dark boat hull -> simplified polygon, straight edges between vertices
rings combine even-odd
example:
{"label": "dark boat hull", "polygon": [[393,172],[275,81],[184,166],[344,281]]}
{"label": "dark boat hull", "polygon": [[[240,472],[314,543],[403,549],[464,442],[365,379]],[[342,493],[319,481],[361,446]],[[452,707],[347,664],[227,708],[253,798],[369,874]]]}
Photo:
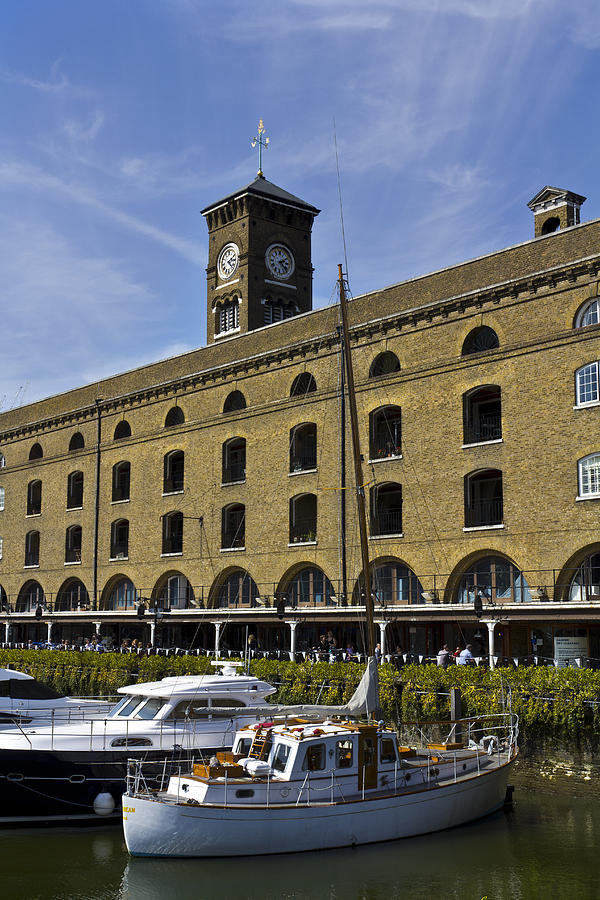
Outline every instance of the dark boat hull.
{"label": "dark boat hull", "polygon": [[[191,754],[177,750],[150,752],[131,749],[120,751],[80,751],[6,750],[0,751],[0,827],[11,825],[43,825],[68,821],[104,823],[121,820],[121,797],[124,791],[128,759],[143,759],[157,764],[151,771],[155,777],[160,775],[165,762],[181,762],[189,767]],[[114,801],[114,811],[106,813],[107,805],[103,803],[104,815],[95,810],[94,803],[99,794],[111,794]],[[194,753],[195,759],[211,756],[218,748],[204,748]]]}

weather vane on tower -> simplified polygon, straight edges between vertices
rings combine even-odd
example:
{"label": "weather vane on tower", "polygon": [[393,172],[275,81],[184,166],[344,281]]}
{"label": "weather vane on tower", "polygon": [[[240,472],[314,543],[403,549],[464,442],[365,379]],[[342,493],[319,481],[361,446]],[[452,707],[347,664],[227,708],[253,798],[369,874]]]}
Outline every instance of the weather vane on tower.
{"label": "weather vane on tower", "polygon": [[269,139],[265,134],[265,130],[263,120],[260,118],[258,128],[258,135],[251,140],[251,146],[254,147],[259,146],[258,155],[259,162],[257,176],[264,177],[262,169],[262,151],[264,146],[265,150],[269,144]]}

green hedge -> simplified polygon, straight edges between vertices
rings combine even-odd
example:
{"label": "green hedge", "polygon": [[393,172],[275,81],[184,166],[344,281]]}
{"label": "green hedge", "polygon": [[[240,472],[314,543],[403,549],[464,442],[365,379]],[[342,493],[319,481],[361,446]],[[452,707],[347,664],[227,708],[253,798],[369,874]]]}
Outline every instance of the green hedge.
{"label": "green hedge", "polygon": [[[600,735],[600,671],[571,668],[522,667],[491,672],[481,668],[408,665],[399,672],[392,666],[385,664],[380,667],[380,696],[385,719],[393,721],[449,717],[449,689],[460,686],[464,715],[499,712],[510,701],[513,711],[519,715],[522,735],[544,734],[579,738]],[[0,666],[11,664],[64,693],[82,696],[114,696],[118,687],[141,681],[157,680],[168,675],[201,674],[214,671],[206,657],[139,657],[135,655],[70,651],[0,650]],[[262,659],[251,662],[251,673],[279,687],[274,699],[283,703],[310,703],[339,704],[349,699],[362,675],[363,667],[353,663],[293,663]]]}

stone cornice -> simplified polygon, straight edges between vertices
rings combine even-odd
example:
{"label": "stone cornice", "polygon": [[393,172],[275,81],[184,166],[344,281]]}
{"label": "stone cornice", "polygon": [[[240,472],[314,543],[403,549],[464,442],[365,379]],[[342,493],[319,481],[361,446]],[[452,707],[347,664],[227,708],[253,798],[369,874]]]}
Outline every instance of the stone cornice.
{"label": "stone cornice", "polygon": [[[523,301],[535,297],[540,291],[571,287],[580,279],[597,279],[600,274],[600,253],[494,284],[420,305],[407,308],[386,316],[351,325],[351,341],[355,344],[363,340],[429,324],[435,319],[448,319],[453,316],[459,317],[470,311],[480,311],[484,306],[493,307],[505,302]],[[188,391],[249,376],[260,370],[316,356],[324,350],[329,351],[338,345],[339,339],[335,328],[305,340],[297,341],[221,365],[208,368],[109,398],[98,403],[102,415],[125,411],[149,402],[178,397]],[[95,403],[83,407],[0,431],[0,443],[34,435],[96,419],[97,409]],[[366,299],[371,303],[403,288],[399,285],[353,298],[350,304],[350,318],[357,304]],[[306,316],[323,316],[330,312],[327,308],[313,311],[285,322],[288,324]],[[256,333],[263,333],[261,328]]]}

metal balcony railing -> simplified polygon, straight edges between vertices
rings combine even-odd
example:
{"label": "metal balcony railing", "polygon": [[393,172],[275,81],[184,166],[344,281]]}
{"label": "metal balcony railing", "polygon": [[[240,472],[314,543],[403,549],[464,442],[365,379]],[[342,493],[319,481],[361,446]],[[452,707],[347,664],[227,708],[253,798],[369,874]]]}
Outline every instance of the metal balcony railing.
{"label": "metal balcony railing", "polygon": [[481,527],[502,524],[503,520],[503,499],[495,499],[493,500],[476,500],[472,501],[465,511],[465,523],[466,527]]}
{"label": "metal balcony railing", "polygon": [[374,435],[370,445],[370,458],[374,459],[392,457],[401,455],[401,445],[399,440],[397,441],[390,439],[390,434]]}
{"label": "metal balcony railing", "polygon": [[238,529],[234,531],[224,531],[222,534],[222,544],[221,542],[222,549],[228,549],[245,546],[245,533],[244,529]]}
{"label": "metal balcony railing", "polygon": [[402,510],[382,510],[376,512],[371,521],[371,535],[402,534]]}
{"label": "metal balcony railing", "polygon": [[290,462],[290,472],[305,471],[315,469],[317,465],[316,453],[308,453],[310,454],[296,455],[291,457]]}
{"label": "metal balcony railing", "polygon": [[246,476],[245,464],[241,463],[237,463],[223,468],[222,477],[222,483],[224,484],[237,483],[245,480]]}
{"label": "metal balcony railing", "polygon": [[111,545],[110,555],[112,559],[127,558],[128,556],[128,543],[115,543]]}
{"label": "metal balcony railing", "polygon": [[480,415],[479,417],[465,427],[465,443],[476,443],[499,439],[502,437],[501,420],[501,414]]}

